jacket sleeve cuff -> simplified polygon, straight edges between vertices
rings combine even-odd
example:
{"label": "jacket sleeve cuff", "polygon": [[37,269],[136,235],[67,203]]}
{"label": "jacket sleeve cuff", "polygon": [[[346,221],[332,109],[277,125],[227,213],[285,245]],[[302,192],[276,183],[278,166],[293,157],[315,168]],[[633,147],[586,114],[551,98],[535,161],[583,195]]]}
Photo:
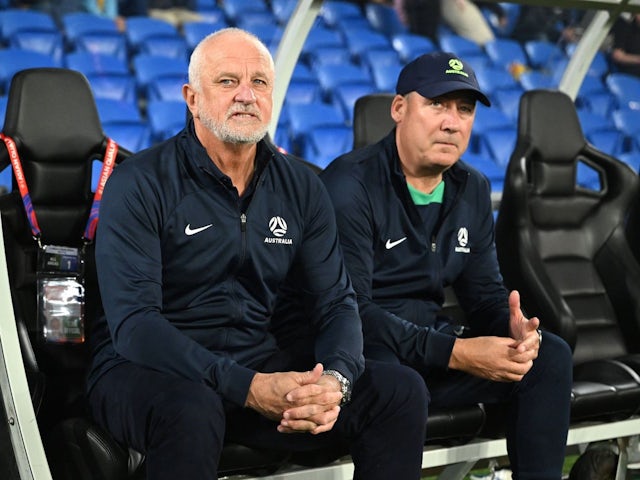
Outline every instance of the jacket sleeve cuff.
{"label": "jacket sleeve cuff", "polygon": [[444,369],[448,369],[449,362],[455,341],[456,337],[451,335],[432,330],[428,338],[428,344],[426,350],[426,355],[425,364],[428,366],[433,366],[440,367]]}
{"label": "jacket sleeve cuff", "polygon": [[251,383],[256,373],[256,371],[247,368],[236,364],[231,367],[226,381],[224,385],[220,385],[220,393],[223,398],[237,405],[241,406],[245,405]]}

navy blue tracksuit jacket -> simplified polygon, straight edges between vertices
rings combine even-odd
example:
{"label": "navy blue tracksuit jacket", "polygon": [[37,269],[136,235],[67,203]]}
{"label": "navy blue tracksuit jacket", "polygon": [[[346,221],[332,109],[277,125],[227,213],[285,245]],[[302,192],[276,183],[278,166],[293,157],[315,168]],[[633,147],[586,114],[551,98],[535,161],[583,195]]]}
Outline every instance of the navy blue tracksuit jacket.
{"label": "navy blue tracksuit jacket", "polygon": [[255,371],[278,348],[269,327],[277,293],[285,278],[292,278],[305,293],[312,315],[307,321],[318,329],[314,357],[328,369],[336,369],[353,381],[363,372],[362,335],[355,296],[343,264],[331,201],[316,174],[300,162],[288,158],[265,141],[259,143],[252,195],[249,203],[241,201],[229,178],[217,169],[194,134],[192,124],[179,135],[118,165],[107,183],[100,210],[100,222],[96,239],[96,260],[100,290],[105,313],[97,323],[93,336],[94,356],[88,384],[89,390],[106,370],[125,360],[207,384],[232,403],[243,406]]}
{"label": "navy blue tracksuit jacket", "polygon": [[494,227],[490,196],[490,186],[485,176],[462,161],[458,162],[444,174],[445,192],[440,214],[432,231],[427,231],[422,218],[411,198],[399,161],[394,131],[376,144],[353,151],[334,160],[320,175],[334,203],[345,261],[357,296],[363,325],[366,358],[400,361],[422,370],[434,367],[447,368],[455,337],[439,315],[444,299],[444,287],[452,286],[471,326],[472,335],[493,335],[508,336],[508,293],[503,285],[494,245]]}

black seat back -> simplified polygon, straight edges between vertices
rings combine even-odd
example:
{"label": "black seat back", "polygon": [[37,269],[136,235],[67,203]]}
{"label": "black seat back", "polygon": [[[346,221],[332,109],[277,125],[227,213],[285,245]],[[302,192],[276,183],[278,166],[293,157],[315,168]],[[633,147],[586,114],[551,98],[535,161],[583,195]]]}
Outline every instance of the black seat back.
{"label": "black seat back", "polygon": [[[520,290],[524,309],[540,317],[543,327],[561,335],[574,349],[574,360],[576,364],[591,360],[611,358],[640,350],[638,342],[640,309],[640,269],[632,254],[625,235],[625,225],[630,206],[637,199],[640,188],[637,175],[625,164],[591,146],[584,138],[573,101],[561,91],[533,90],[522,94],[516,145],[508,166],[496,227],[496,242],[501,270],[508,288]],[[582,187],[578,181],[578,173],[585,169],[598,177],[599,187]]]}
{"label": "black seat back", "polygon": [[384,137],[395,127],[395,123],[391,117],[390,112],[391,105],[394,95],[387,93],[377,93],[363,96],[357,99],[354,106],[354,118],[353,122],[354,144],[354,148],[358,148],[375,143]]}
{"label": "black seat back", "polygon": [[[10,89],[3,133],[15,141],[35,214],[41,233],[41,244],[81,248],[93,198],[91,186],[93,161],[103,159],[108,139],[103,132],[91,90],[85,77],[77,71],[53,68],[38,68],[20,71],[13,78]],[[46,437],[50,429],[65,418],[84,415],[84,380],[88,359],[87,342],[79,344],[58,344],[44,342],[37,320],[36,271],[38,243],[33,237],[22,200],[14,178],[12,191],[0,197],[0,208],[13,305],[24,359],[41,433]],[[86,274],[85,335],[89,335],[91,321],[99,302],[93,257],[93,245],[86,247]],[[0,168],[11,168],[8,150],[0,144]],[[120,150],[116,162],[130,153]]]}

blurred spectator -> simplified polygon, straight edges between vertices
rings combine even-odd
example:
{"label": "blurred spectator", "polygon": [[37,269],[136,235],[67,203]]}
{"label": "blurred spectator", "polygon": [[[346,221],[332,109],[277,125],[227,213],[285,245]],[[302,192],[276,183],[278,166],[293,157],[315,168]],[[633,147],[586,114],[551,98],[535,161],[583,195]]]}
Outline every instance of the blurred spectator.
{"label": "blurred spectator", "polygon": [[437,29],[441,19],[441,9],[440,0],[394,0],[394,6],[400,19],[408,28],[413,33],[429,37],[434,43],[438,41]]}
{"label": "blurred spectator", "polygon": [[611,54],[611,58],[618,71],[635,75],[640,76],[640,14],[635,14],[630,16],[621,16],[614,25],[613,30],[613,48]]}
{"label": "blurred spectator", "polygon": [[84,0],[83,3],[84,10],[97,15],[101,15],[114,20],[117,25],[119,30],[123,31],[125,27],[124,19],[118,14],[119,7],[118,0]]}
{"label": "blurred spectator", "polygon": [[495,39],[494,33],[486,18],[483,14],[478,3],[482,4],[482,7],[490,8],[498,14],[499,18],[504,18],[504,12],[498,4],[493,4],[490,2],[474,2],[470,0],[441,0],[440,5],[442,20],[449,27],[457,34],[470,40],[482,46]]}
{"label": "blurred spectator", "polygon": [[516,40],[522,43],[532,40],[545,40],[554,43],[564,43],[574,41],[574,28],[577,23],[578,13],[571,9],[566,9],[554,7],[542,7],[528,6],[522,5],[519,16],[511,36]]}
{"label": "blurred spectator", "polygon": [[202,16],[196,11],[195,4],[195,0],[149,0],[149,7],[148,12],[149,16],[167,21],[179,28],[186,22],[195,21],[202,21]]}

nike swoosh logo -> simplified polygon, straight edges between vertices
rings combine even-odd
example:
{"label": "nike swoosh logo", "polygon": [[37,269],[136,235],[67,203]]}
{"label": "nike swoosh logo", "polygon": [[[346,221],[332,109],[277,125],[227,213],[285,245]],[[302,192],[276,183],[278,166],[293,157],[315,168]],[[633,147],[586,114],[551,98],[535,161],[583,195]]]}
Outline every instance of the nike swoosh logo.
{"label": "nike swoosh logo", "polygon": [[201,232],[213,226],[214,225],[210,224],[200,227],[191,229],[191,227],[189,223],[185,228],[184,233],[189,236],[191,236]]}
{"label": "nike swoosh logo", "polygon": [[388,250],[393,248],[403,242],[408,238],[406,237],[404,237],[400,239],[392,242],[389,238],[386,242],[385,246]]}

